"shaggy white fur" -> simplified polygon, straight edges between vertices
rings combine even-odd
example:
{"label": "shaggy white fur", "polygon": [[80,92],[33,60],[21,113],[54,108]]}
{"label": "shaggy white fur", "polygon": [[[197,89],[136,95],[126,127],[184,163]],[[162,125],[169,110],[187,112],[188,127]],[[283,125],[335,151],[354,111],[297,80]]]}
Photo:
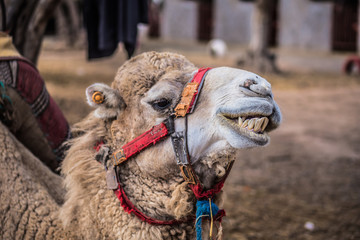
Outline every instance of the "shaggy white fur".
{"label": "shaggy white fur", "polygon": [[0,153],[0,233],[1,239],[62,239],[66,237],[61,227],[61,222],[58,218],[59,204],[63,203],[64,191],[61,182],[61,178],[53,173],[39,160],[22,145],[9,131],[0,121],[0,140],[1,142]]}

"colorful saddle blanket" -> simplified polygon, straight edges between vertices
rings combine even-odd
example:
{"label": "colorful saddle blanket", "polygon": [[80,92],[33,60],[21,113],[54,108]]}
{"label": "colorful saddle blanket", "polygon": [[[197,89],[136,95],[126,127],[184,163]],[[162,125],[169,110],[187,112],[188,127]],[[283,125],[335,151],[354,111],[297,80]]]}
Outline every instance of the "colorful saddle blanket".
{"label": "colorful saddle blanket", "polygon": [[[18,132],[21,128],[24,133],[21,134],[23,139],[18,139],[26,146],[39,158],[45,150],[40,144],[41,140],[35,140],[41,138],[45,138],[58,162],[63,159],[64,151],[63,142],[70,138],[70,129],[68,123],[60,109],[48,92],[44,82],[38,71],[34,65],[26,59],[20,56],[13,47],[11,43],[11,38],[0,35],[0,78],[1,88],[8,88],[6,90],[2,89],[2,99],[8,94],[6,102],[10,100],[11,104],[17,104],[17,106],[12,106],[12,119],[2,119],[2,122],[6,124],[16,137]],[[36,132],[28,128],[40,128],[42,136],[35,136]],[[32,114],[24,115],[27,110],[24,108],[30,108]],[[28,126],[33,117],[34,126]],[[59,165],[51,163],[52,169]],[[11,116],[9,114],[0,116]],[[2,106],[3,110],[7,106]],[[25,115],[27,119],[22,119]],[[45,159],[46,162],[51,160]],[[26,128],[29,131],[25,132]],[[20,97],[16,96],[17,93]]]}

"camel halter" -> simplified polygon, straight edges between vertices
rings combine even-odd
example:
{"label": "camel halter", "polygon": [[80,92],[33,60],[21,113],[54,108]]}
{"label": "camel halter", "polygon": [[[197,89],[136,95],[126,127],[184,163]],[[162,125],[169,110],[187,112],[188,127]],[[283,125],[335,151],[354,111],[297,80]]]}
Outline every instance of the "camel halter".
{"label": "camel halter", "polygon": [[[225,174],[210,190],[205,190],[193,168],[191,163],[187,145],[187,115],[193,112],[207,73],[212,68],[200,68],[190,82],[188,82],[183,90],[180,101],[174,109],[173,114],[163,122],[153,127],[117,150],[112,155],[112,159],[113,163],[112,168],[108,169],[104,163],[107,170],[107,180],[108,188],[112,189],[120,201],[121,205],[126,212],[135,214],[138,218],[151,224],[162,225],[171,225],[189,221],[174,220],[164,221],[155,219],[145,215],[137,209],[127,197],[120,183],[116,170],[116,166],[118,166],[146,148],[154,145],[161,140],[169,136],[171,137],[173,147],[179,168],[184,179],[188,184],[197,199],[197,214],[196,224],[198,233],[198,224],[201,227],[201,217],[208,216],[211,220],[211,228],[214,220],[221,222],[222,217],[226,215],[224,210],[218,210],[217,206],[212,201],[213,196],[220,192],[229,173],[233,164],[233,160],[227,165]],[[178,117],[185,117],[185,131],[175,131],[174,119]],[[95,150],[99,151],[100,148],[99,143]],[[99,92],[95,92],[92,98],[96,98],[95,94],[99,94]],[[201,240],[201,229],[200,230],[200,238]]]}

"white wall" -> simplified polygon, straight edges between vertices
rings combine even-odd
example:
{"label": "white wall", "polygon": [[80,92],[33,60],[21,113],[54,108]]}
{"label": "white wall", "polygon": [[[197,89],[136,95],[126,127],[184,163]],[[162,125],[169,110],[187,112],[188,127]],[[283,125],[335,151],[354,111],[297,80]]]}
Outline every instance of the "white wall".
{"label": "white wall", "polygon": [[219,38],[224,40],[227,42],[232,42],[242,44],[247,44],[250,42],[251,30],[251,20],[254,8],[253,3],[238,1],[240,0],[215,0],[214,7],[214,30],[213,34],[214,38]]}
{"label": "white wall", "polygon": [[164,3],[163,16],[161,24],[161,35],[164,39],[177,40],[185,39],[188,40],[197,40],[197,3],[192,1],[172,0],[165,0]]}
{"label": "white wall", "polygon": [[280,7],[279,10],[279,34],[278,38],[280,47],[312,50],[313,49],[324,51],[331,51],[331,36],[332,14],[332,3],[326,2],[312,2],[308,0],[279,0]]}
{"label": "white wall", "polygon": [[[279,0],[278,18],[279,22],[278,35],[278,48],[289,48],[309,50],[331,51],[331,32],[333,3],[329,2],[313,2],[309,0]],[[251,20],[254,8],[253,3],[238,1],[240,0],[214,0],[214,22],[213,37],[222,39],[229,43],[234,43],[246,45],[250,43],[252,24]],[[183,39],[197,41],[198,10],[196,1],[172,0],[166,0],[163,11],[161,27],[161,35],[164,39],[175,40],[181,40]],[[359,33],[358,43],[360,51],[360,26]]]}

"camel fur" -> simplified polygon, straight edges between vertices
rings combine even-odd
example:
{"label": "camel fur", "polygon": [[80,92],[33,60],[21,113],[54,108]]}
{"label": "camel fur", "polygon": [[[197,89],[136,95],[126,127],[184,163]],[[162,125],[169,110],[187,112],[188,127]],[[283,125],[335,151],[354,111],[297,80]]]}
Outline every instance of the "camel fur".
{"label": "camel fur", "polygon": [[[178,101],[184,86],[194,75],[197,68],[182,56],[177,54],[149,52],[130,59],[119,68],[111,87],[101,84],[93,84],[86,91],[89,104],[97,109],[73,127],[73,139],[68,142],[70,148],[61,166],[63,179],[52,174],[34,157],[1,125],[0,134],[6,144],[1,149],[1,231],[2,236],[19,239],[187,239],[195,239],[194,221],[190,221],[175,225],[151,225],[124,211],[112,190],[107,189],[104,165],[96,160],[97,151],[93,148],[100,142],[104,142],[104,147],[114,151],[168,117]],[[188,135],[189,153],[196,172],[205,188],[210,188],[225,172],[225,167],[235,156],[236,149],[266,145],[269,139],[267,134],[257,134],[236,125],[235,120],[241,116],[245,119],[254,116],[267,116],[269,123],[264,132],[277,128],[281,120],[281,114],[272,96],[270,84],[255,74],[240,70],[227,68],[216,68],[209,71],[195,110],[188,118]],[[120,183],[134,205],[146,215],[159,220],[185,220],[194,217],[196,199],[180,174],[169,137],[118,166]],[[94,104],[90,98],[96,90],[105,94],[104,103]],[[184,118],[175,119],[175,128],[181,131],[184,127]],[[221,205],[222,193],[215,196],[215,202]],[[64,199],[61,185],[62,180],[65,187],[66,194]],[[203,239],[207,239],[208,231],[203,230]],[[206,220],[204,224],[205,230],[207,225]]]}

